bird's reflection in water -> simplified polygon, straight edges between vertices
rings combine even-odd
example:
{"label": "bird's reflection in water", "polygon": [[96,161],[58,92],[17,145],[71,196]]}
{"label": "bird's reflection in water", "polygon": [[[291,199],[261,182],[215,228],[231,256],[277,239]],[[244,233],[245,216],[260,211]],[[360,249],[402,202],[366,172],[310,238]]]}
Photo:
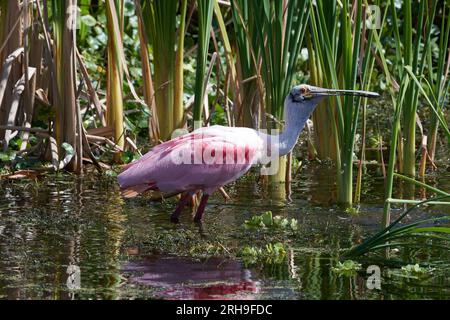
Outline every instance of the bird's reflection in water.
{"label": "bird's reflection in water", "polygon": [[252,272],[244,268],[241,263],[231,260],[226,260],[218,258],[212,258],[205,261],[198,261],[187,258],[167,256],[149,256],[143,260],[131,262],[124,266],[122,271],[131,275],[129,281],[136,284],[149,286],[157,290],[156,297],[167,299],[256,299],[260,288],[259,282],[252,280]]}

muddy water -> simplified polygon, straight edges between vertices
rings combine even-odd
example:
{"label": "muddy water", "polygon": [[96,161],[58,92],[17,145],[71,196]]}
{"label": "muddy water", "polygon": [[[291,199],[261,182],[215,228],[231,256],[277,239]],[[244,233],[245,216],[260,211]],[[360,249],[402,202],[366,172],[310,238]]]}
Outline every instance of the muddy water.
{"label": "muddy water", "polygon": [[[333,271],[340,252],[377,231],[381,219],[383,186],[382,178],[365,178],[363,200],[357,212],[350,213],[334,205],[335,198],[334,173],[325,167],[308,167],[302,171],[293,184],[292,202],[285,202],[282,195],[266,190],[250,176],[227,188],[232,200],[225,203],[220,194],[211,198],[202,227],[194,223],[188,212],[184,213],[178,225],[171,224],[167,219],[174,206],[174,202],[152,203],[143,197],[124,202],[120,197],[114,180],[93,175],[81,177],[63,176],[48,176],[37,181],[0,181],[0,299],[125,299],[140,298],[173,299],[256,299],[263,298],[286,299],[446,299],[450,298],[450,256],[447,249],[436,250],[427,247],[427,242],[418,242],[419,246],[413,249],[400,249],[391,262],[361,258],[362,269],[357,274],[345,275]],[[288,234],[266,235],[260,232],[245,231],[242,227],[244,220],[268,210],[278,215],[298,219],[298,231]],[[261,262],[253,265],[245,265],[238,256],[244,245],[262,245],[267,241],[281,241],[286,243],[287,258],[279,264]],[[432,264],[435,270],[424,277],[416,278],[406,276],[399,271],[399,265],[416,262]],[[415,211],[405,222],[421,218],[450,214],[450,207],[434,206]],[[381,289],[367,289],[366,267],[375,263],[381,268]],[[450,190],[450,173],[444,170],[431,176],[428,182],[445,190]],[[79,266],[79,271],[67,286],[68,265]],[[394,216],[399,214],[402,208],[397,206],[394,211]],[[424,191],[416,189],[417,197]]]}

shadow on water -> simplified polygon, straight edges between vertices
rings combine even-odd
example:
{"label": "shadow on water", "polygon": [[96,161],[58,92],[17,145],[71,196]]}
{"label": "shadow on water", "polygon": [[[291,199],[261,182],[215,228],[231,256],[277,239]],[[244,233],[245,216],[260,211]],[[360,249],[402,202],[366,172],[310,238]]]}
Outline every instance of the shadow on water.
{"label": "shadow on water", "polygon": [[[322,166],[306,168],[294,182],[292,188],[292,201],[288,202],[272,196],[250,175],[226,189],[233,198],[226,204],[220,195],[215,195],[208,206],[203,228],[194,224],[188,212],[183,213],[180,224],[171,224],[167,219],[174,206],[174,202],[150,203],[143,196],[126,202],[120,198],[115,181],[93,175],[81,177],[61,176],[48,176],[39,181],[0,181],[0,298],[7,299],[125,299],[134,298],[177,299],[258,299],[263,298],[286,299],[347,299],[450,298],[449,271],[438,271],[424,279],[413,279],[395,275],[396,268],[382,266],[382,290],[369,290],[366,285],[367,275],[365,269],[371,261],[361,261],[364,269],[350,276],[341,275],[333,271],[341,249],[350,247],[378,229],[382,213],[383,180],[376,178],[365,179],[363,200],[357,214],[350,214],[333,205],[336,195],[333,171]],[[236,256],[244,245],[260,244],[265,235],[249,233],[241,227],[244,220],[269,210],[278,215],[298,219],[298,232],[287,237],[287,260],[279,264],[262,263],[246,267]],[[396,258],[406,263],[417,260],[449,262],[449,252],[427,250],[425,242],[420,250],[401,250]],[[67,289],[68,265],[80,266],[80,288],[75,290]],[[448,207],[429,207],[416,212],[409,220],[448,213]],[[445,172],[432,177],[434,185],[450,190],[450,173]],[[397,208],[394,217],[402,208]]]}

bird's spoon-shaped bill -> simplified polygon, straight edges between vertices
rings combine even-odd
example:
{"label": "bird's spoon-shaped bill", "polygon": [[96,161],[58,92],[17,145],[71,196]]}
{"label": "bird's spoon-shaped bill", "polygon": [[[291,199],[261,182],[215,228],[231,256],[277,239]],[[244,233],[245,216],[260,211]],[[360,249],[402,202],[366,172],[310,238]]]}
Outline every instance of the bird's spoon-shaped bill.
{"label": "bird's spoon-shaped bill", "polygon": [[310,87],[309,90],[311,95],[316,96],[340,96],[344,95],[357,96],[372,98],[377,98],[381,96],[378,93],[369,91],[355,90],[350,90],[332,89],[328,89],[316,87]]}

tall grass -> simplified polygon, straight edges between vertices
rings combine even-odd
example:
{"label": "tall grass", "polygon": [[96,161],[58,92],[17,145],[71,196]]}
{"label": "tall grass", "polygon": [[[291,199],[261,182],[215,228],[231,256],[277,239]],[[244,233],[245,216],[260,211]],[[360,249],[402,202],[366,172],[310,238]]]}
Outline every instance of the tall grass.
{"label": "tall grass", "polygon": [[241,0],[231,0],[233,26],[233,30],[235,41],[235,53],[236,57],[238,89],[234,97],[235,115],[235,121],[239,126],[252,127],[258,126],[260,118],[258,114],[260,106],[260,101],[258,83],[258,76],[259,72],[257,59],[260,55],[259,47],[256,42],[257,37],[256,26],[256,17],[253,13],[252,5],[251,1]]}
{"label": "tall grass", "polygon": [[2,1],[0,4],[0,41],[3,43],[5,27],[5,23],[7,12],[7,3],[6,1]]}
{"label": "tall grass", "polygon": [[[234,126],[236,123],[236,117],[235,115],[240,113],[232,112],[234,111],[242,109],[242,94],[241,85],[243,81],[238,82],[238,73],[234,58],[234,54],[224,18],[219,4],[216,0],[214,7],[214,11],[221,37],[223,46],[226,64],[227,68],[225,77],[223,93],[225,98],[223,107],[225,111],[227,120],[229,126]],[[234,99],[234,107],[230,108],[229,102],[232,100],[228,98],[229,92],[230,90]],[[233,11],[234,6],[233,3],[231,6]]]}
{"label": "tall grass", "polygon": [[207,83],[205,81],[207,58],[208,57],[211,27],[215,0],[197,0],[198,12],[198,42],[196,71],[195,86],[195,97],[193,111],[193,120],[198,122],[202,120],[203,105],[204,103],[206,88]]}
{"label": "tall grass", "polygon": [[[118,147],[123,149],[125,142],[125,136],[123,120],[123,63],[121,58],[123,53],[122,42],[124,23],[124,0],[106,0],[107,20],[108,40],[107,55],[108,59],[107,80],[107,124],[114,128],[114,140]],[[115,153],[116,160],[120,160],[120,153]]]}
{"label": "tall grass", "polygon": [[[181,88],[176,88],[175,78],[176,72],[175,65],[177,53],[176,48],[177,42],[177,37],[184,37],[184,34],[177,34],[177,13],[179,0],[141,0],[144,28],[152,49],[153,58],[154,76],[153,75],[155,100],[159,125],[160,137],[163,140],[169,139],[174,129],[176,129],[174,115],[180,115],[179,111],[175,112],[174,109],[175,90],[184,90]],[[185,48],[178,48],[179,51]],[[180,108],[180,104],[175,107]]]}
{"label": "tall grass", "polygon": [[175,75],[174,110],[174,127],[178,128],[182,127],[184,118],[184,106],[183,102],[184,84],[184,46],[186,18],[187,5],[188,1],[186,0],[182,0],[180,6],[181,6],[180,11],[181,11],[180,18],[180,25],[178,31],[178,39],[176,56],[175,67]]}
{"label": "tall grass", "polygon": [[149,127],[149,138],[155,142],[158,142],[160,138],[158,115],[156,108],[155,92],[150,62],[149,49],[149,41],[145,31],[143,15],[141,4],[141,0],[135,0],[136,12],[138,19],[138,29],[139,39],[142,70],[143,91],[144,99],[152,115],[149,119],[148,123]]}
{"label": "tall grass", "polygon": [[[263,110],[279,121],[265,121],[264,126],[270,129],[282,129],[279,124],[283,119],[284,99],[290,89],[295,72],[295,66],[299,52],[302,46],[303,38],[306,28],[309,14],[307,8],[310,1],[253,1],[233,1],[234,7],[233,11],[235,26],[237,30],[237,44],[239,48],[239,57],[241,73],[244,76],[249,76],[260,67],[256,75],[260,74],[264,88],[264,99]],[[279,162],[278,174],[269,177],[275,182],[284,182],[286,177],[286,157],[280,157]],[[251,101],[253,98],[244,100],[249,104],[242,107],[247,109],[246,113],[251,115],[254,111]],[[248,92],[249,88],[245,88],[244,97],[250,94],[254,96],[254,92]]]}
{"label": "tall grass", "polygon": [[[394,177],[398,176],[395,171],[403,172],[408,176],[414,176],[416,163],[415,153],[416,143],[415,139],[416,127],[416,114],[419,103],[420,93],[424,97],[430,107],[430,111],[433,116],[432,127],[434,121],[440,124],[448,139],[450,132],[442,114],[442,101],[436,98],[432,101],[423,87],[428,88],[428,92],[433,95],[433,90],[426,80],[422,81],[425,77],[424,60],[428,52],[429,73],[433,74],[433,64],[429,56],[430,46],[430,34],[432,26],[432,22],[426,25],[424,45],[422,45],[420,38],[415,40],[416,48],[412,43],[412,36],[409,31],[405,32],[404,42],[401,41],[400,32],[398,27],[397,14],[394,2],[390,2],[390,7],[393,20],[393,31],[396,42],[396,48],[404,47],[407,54],[403,62],[400,52],[396,49],[396,62],[393,70],[389,71],[384,54],[380,55],[383,64],[383,68],[390,83],[390,94],[393,100],[394,112],[390,142],[391,144],[385,188],[385,200],[382,224],[386,228],[390,222],[390,211],[391,203],[397,201],[392,199],[394,183]],[[436,3],[422,3],[418,10],[420,14],[418,22],[423,24],[423,16],[428,6],[423,5],[432,5],[433,10],[432,17],[437,11]],[[441,35],[441,42],[439,48],[439,59],[438,68],[442,71],[443,56],[447,55],[448,48],[443,46],[444,40]],[[405,1],[404,5],[405,15],[405,24],[411,24],[411,3]],[[400,77],[399,91],[397,95],[392,89],[394,85],[391,74]],[[383,53],[382,45],[377,34],[376,41],[378,52]],[[446,74],[435,75],[445,82]],[[445,22],[445,10],[443,6],[443,18]],[[419,46],[425,49],[419,54]],[[444,27],[440,32],[448,32]],[[414,182],[409,189],[414,190]],[[446,94],[438,92],[439,97]],[[426,184],[420,185],[429,188]],[[403,135],[401,129],[403,123]],[[410,62],[412,66],[406,63]]]}
{"label": "tall grass", "polygon": [[[409,0],[405,0],[402,7],[403,13],[403,20],[402,25],[398,20],[395,0],[391,0],[389,4],[393,21],[393,30],[397,48],[396,61],[395,65],[397,69],[395,73],[401,79],[406,76],[406,72],[402,66],[410,66],[414,74],[419,77],[424,74],[426,53],[429,49],[430,45],[430,40],[435,14],[436,16],[438,1],[424,0],[417,5]],[[401,171],[408,176],[415,176],[416,172],[416,114],[419,103],[419,90],[414,84],[410,83],[406,92],[402,115],[402,123],[403,127],[402,134],[402,158]]]}
{"label": "tall grass", "polygon": [[[318,104],[313,114],[312,118],[314,125],[314,146],[317,152],[317,156],[321,159],[330,159],[336,162],[336,150],[335,139],[333,139],[333,113],[329,106],[329,101],[323,101]],[[306,35],[306,40],[308,51],[308,64],[311,84],[316,86],[323,87],[323,75],[321,67],[313,46],[311,33],[307,32]],[[326,11],[327,15],[333,16],[336,8],[332,6],[332,9]],[[326,19],[327,24],[332,24],[332,19]]]}
{"label": "tall grass", "polygon": [[[450,3],[448,2],[442,2],[441,12],[441,23],[439,27],[439,36],[437,40],[438,44],[437,48],[438,52],[437,65],[434,63],[432,45],[428,46],[426,59],[430,82],[430,86],[432,87],[432,95],[436,97],[437,105],[437,109],[439,113],[443,114],[445,105],[449,98],[450,84],[449,74],[450,66],[450,48],[449,44],[450,34]],[[434,163],[436,151],[436,146],[438,138],[439,119],[436,114],[432,114],[432,118],[429,129],[429,134],[431,135],[428,146],[428,152],[431,162]]]}
{"label": "tall grass", "polygon": [[385,185],[385,197],[384,210],[382,222],[382,227],[387,227],[390,222],[390,208],[391,204],[388,199],[392,198],[394,182],[394,178],[396,163],[396,155],[397,151],[396,147],[399,143],[398,140],[401,128],[401,114],[410,80],[407,76],[402,79],[400,92],[397,97],[397,100],[393,99],[395,109],[392,124],[390,141],[391,145],[389,157],[389,161],[387,175]]}
{"label": "tall grass", "polygon": [[[2,78],[0,86],[0,124],[7,124],[11,109],[13,89],[17,82],[21,77],[23,72],[22,67],[18,60],[22,56],[23,50],[19,55],[14,54],[19,48],[23,47],[23,39],[20,24],[22,20],[20,5],[19,1],[2,1],[0,5],[1,14],[0,19],[0,64],[2,72]],[[0,139],[4,140],[7,130],[0,130]],[[4,145],[5,147],[6,142],[5,140]]]}
{"label": "tall grass", "polygon": [[[370,52],[372,48],[373,29],[365,29],[365,19],[362,0],[354,1],[350,8],[350,1],[342,1],[342,7],[335,1],[331,8],[337,8],[335,12],[321,2],[311,3],[310,7],[311,17],[310,31],[312,36],[313,50],[309,51],[314,54],[317,70],[322,76],[322,82],[326,87],[349,89],[367,89],[370,83],[374,61],[374,57]],[[353,200],[353,169],[354,147],[357,132],[360,109],[363,102],[361,98],[347,96],[331,102],[331,116],[320,120],[331,121],[330,126],[333,130],[333,137],[336,148],[336,161],[338,196],[338,202],[352,204]],[[316,130],[320,130],[321,125],[317,124]]]}
{"label": "tall grass", "polygon": [[[53,93],[55,98],[54,105],[56,108],[55,129],[56,139],[60,157],[63,149],[61,147],[64,143],[68,143],[75,150],[81,151],[81,126],[76,99],[76,12],[73,8],[77,6],[77,0],[51,0],[54,36],[54,55],[56,75],[57,91]],[[69,164],[68,169],[77,172],[81,172],[82,158],[82,153],[77,153]]]}

